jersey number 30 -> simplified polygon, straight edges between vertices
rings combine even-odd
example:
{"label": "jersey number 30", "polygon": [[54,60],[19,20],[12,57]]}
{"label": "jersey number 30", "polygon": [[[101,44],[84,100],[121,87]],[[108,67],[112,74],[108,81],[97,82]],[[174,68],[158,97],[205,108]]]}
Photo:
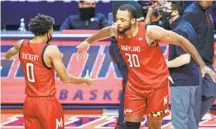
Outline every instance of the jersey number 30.
{"label": "jersey number 30", "polygon": [[137,54],[131,54],[125,53],[125,56],[128,56],[129,67],[140,67],[140,65],[139,58]]}
{"label": "jersey number 30", "polygon": [[33,63],[26,63],[26,64],[27,78],[29,82],[35,82],[34,70],[34,66]]}

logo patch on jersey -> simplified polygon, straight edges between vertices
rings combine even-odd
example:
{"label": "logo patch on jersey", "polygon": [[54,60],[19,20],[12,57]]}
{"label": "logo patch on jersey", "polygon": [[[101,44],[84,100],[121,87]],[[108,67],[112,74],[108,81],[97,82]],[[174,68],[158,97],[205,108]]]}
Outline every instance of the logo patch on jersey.
{"label": "logo patch on jersey", "polygon": [[161,117],[165,115],[165,111],[161,111],[157,112],[152,112],[148,114],[148,116],[153,117]]}
{"label": "logo patch on jersey", "polygon": [[140,40],[140,41],[144,39],[141,37],[139,37],[138,40]]}
{"label": "logo patch on jersey", "polygon": [[131,109],[125,109],[124,112],[124,114],[132,113],[134,111]]}

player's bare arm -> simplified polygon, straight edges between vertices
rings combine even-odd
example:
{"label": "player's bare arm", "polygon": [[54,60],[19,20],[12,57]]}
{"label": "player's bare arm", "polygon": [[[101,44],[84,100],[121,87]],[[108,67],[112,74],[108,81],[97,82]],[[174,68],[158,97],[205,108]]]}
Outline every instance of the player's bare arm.
{"label": "player's bare arm", "polygon": [[148,27],[147,25],[146,36],[152,40],[152,41],[147,42],[150,47],[152,42],[156,40],[157,41],[162,41],[171,44],[181,46],[186,52],[190,53],[193,58],[198,64],[201,68],[206,66],[204,62],[198,53],[196,49],[188,40],[181,36],[171,31],[166,30],[158,26],[153,25],[149,25]]}
{"label": "player's bare arm", "polygon": [[146,38],[150,40],[147,41],[147,43],[150,47],[152,42],[153,43],[155,41],[162,41],[170,44],[177,45],[181,47],[192,56],[192,57],[197,63],[201,69],[202,76],[204,76],[206,73],[210,75],[213,81],[216,82],[216,73],[206,66],[204,62],[199,54],[197,50],[192,44],[191,42],[190,42],[182,36],[179,35],[174,32],[166,30],[158,26],[152,25],[148,25],[150,26],[147,26],[146,34]]}
{"label": "player's bare arm", "polygon": [[15,45],[6,52],[5,57],[6,59],[10,59],[14,56],[18,54],[22,43],[23,43],[24,40],[19,40]]}
{"label": "player's bare arm", "polygon": [[111,25],[113,26],[109,26],[102,29],[98,32],[94,34],[88,38],[79,45],[77,46],[78,52],[78,59],[80,59],[84,58],[90,46],[90,44],[94,43],[100,40],[108,38],[112,36],[116,36],[117,34],[117,28],[115,24]]}
{"label": "player's bare arm", "polygon": [[94,34],[85,40],[86,41],[90,44],[91,44],[100,40],[108,38],[112,36],[115,36],[116,34],[117,29],[116,29],[115,25],[111,25],[113,26],[109,26],[102,29],[100,31],[95,34]]}
{"label": "player's bare arm", "polygon": [[48,46],[46,51],[45,54],[47,54],[50,58],[51,62],[60,78],[63,83],[68,83],[79,84],[84,83],[88,85],[90,85],[94,82],[93,81],[90,77],[83,78],[80,78],[68,73],[63,63],[62,58],[61,52],[59,50],[56,46],[50,46],[52,45]]}
{"label": "player's bare arm", "polygon": [[167,64],[168,68],[174,68],[182,66],[190,63],[191,57],[188,53],[184,53],[186,54],[181,54],[181,55],[177,57],[172,60],[168,61]]}

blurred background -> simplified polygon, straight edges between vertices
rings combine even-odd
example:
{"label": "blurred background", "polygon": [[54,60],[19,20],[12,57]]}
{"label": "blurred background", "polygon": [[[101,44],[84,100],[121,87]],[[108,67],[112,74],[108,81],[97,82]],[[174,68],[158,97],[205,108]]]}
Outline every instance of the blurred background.
{"label": "blurred background", "polygon": [[[39,13],[41,13],[49,15],[55,18],[56,23],[55,26],[55,30],[59,30],[61,25],[64,21],[66,17],[70,15],[74,15],[79,13],[78,3],[77,1],[79,0],[61,0],[63,1],[55,0],[11,0],[5,1],[7,0],[2,0],[1,3],[1,30],[17,30],[19,27],[21,18],[24,18],[26,24],[27,23],[28,23],[30,19],[31,18]],[[95,12],[104,14],[108,20],[111,20],[108,16],[109,13],[112,13],[112,1],[110,0],[97,0],[96,9],[95,7]],[[185,6],[187,6],[193,2],[194,1],[185,1]],[[143,6],[144,4],[148,5],[148,1],[142,1]],[[215,13],[213,17],[215,23],[216,19]],[[216,7],[213,7],[212,11],[215,10]]]}

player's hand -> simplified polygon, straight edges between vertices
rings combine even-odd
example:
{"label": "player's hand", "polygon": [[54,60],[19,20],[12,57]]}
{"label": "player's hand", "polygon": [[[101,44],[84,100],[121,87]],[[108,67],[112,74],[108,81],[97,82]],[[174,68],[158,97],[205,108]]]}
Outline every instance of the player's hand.
{"label": "player's hand", "polygon": [[85,79],[85,84],[89,87],[93,85],[94,83],[94,79],[93,79],[90,77],[86,78]]}
{"label": "player's hand", "polygon": [[87,69],[86,74],[84,78],[85,80],[85,84],[90,87],[90,86],[94,84],[94,79],[91,78],[90,75],[89,71]]}
{"label": "player's hand", "polygon": [[211,78],[216,84],[216,74],[213,70],[206,66],[202,68],[201,69],[201,73],[203,78],[207,73]]}
{"label": "player's hand", "polygon": [[76,47],[78,49],[77,52],[77,60],[84,59],[90,46],[90,44],[86,41],[83,42]]}

